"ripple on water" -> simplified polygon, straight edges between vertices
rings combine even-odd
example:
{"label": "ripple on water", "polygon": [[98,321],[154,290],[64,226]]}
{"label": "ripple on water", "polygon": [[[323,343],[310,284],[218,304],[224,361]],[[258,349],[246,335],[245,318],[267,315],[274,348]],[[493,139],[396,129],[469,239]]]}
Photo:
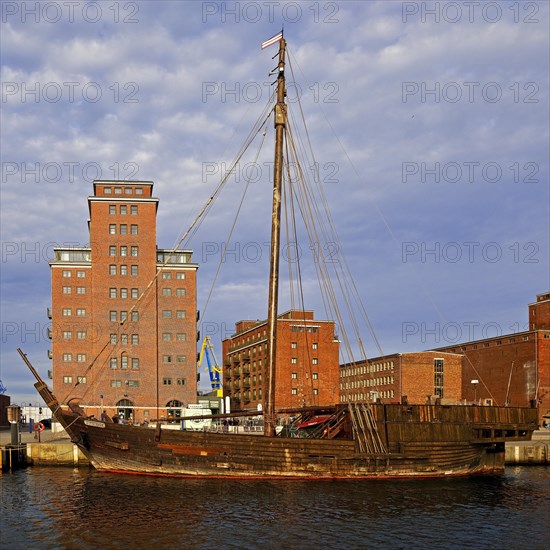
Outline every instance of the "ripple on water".
{"label": "ripple on water", "polygon": [[[512,468],[503,476],[458,479],[383,481],[278,481],[178,479],[102,474],[85,469],[47,468],[33,467],[0,477],[2,508],[2,546],[14,548],[133,548],[171,546],[179,548],[272,549],[369,548],[373,547],[450,549],[475,548],[546,548],[548,517],[550,506],[550,467]],[[528,533],[528,545],[525,538],[517,533]]]}

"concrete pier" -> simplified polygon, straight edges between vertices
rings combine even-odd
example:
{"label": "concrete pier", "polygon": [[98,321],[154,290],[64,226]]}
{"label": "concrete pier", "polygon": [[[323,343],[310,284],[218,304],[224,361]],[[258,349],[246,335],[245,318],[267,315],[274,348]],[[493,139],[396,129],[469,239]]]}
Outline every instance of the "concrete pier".
{"label": "concrete pier", "polygon": [[78,447],[74,444],[70,442],[58,442],[56,443],[37,443],[27,444],[26,453],[27,464],[36,465],[65,466],[85,466],[89,465],[89,461]]}
{"label": "concrete pier", "polygon": [[13,469],[27,465],[68,466],[74,467],[79,466],[88,466],[89,462],[79,448],[71,442],[65,432],[57,433],[46,430],[39,435],[20,431],[20,444],[13,446],[11,442],[10,430],[0,430],[0,470]]}
{"label": "concrete pier", "polygon": [[550,464],[550,430],[546,429],[534,432],[532,440],[525,442],[510,443],[506,444],[505,455],[505,463],[508,465],[546,465]]}

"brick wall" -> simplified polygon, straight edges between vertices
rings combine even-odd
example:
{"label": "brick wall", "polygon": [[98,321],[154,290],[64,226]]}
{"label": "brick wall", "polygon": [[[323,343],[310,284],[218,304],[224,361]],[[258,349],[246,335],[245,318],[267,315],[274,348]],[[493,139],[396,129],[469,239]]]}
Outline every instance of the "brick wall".
{"label": "brick wall", "polygon": [[[122,399],[132,408],[135,421],[167,414],[167,403],[176,401],[185,405],[196,402],[196,264],[191,263],[191,252],[172,255],[156,247],[156,218],[158,199],[152,197],[152,182],[110,182],[95,181],[94,195],[88,198],[90,217],[90,246],[87,262],[77,264],[66,249],[56,249],[56,259],[52,264],[52,300],[54,393],[63,403],[74,396],[80,398],[88,413],[99,415],[102,409],[113,415]],[[75,316],[76,309],[85,310],[85,316]],[[69,322],[72,327],[72,339],[67,338]],[[69,307],[73,311],[71,316],[62,315]],[[77,286],[85,287],[84,293],[77,293]],[[79,376],[84,377],[81,384],[74,386]],[[85,338],[77,338],[77,333],[85,331]],[[75,361],[78,355],[86,357],[85,361]],[[71,286],[71,294],[63,290],[66,286]]]}
{"label": "brick wall", "polygon": [[[277,408],[284,408],[332,404],[338,401],[338,365],[339,343],[335,339],[335,322],[314,320],[313,312],[309,311],[304,312],[292,310],[279,315],[277,324],[275,399]],[[224,394],[233,398],[234,408],[255,408],[265,399],[265,389],[267,361],[267,321],[239,321],[236,325],[236,334],[222,342],[222,347],[224,370]]]}
{"label": "brick wall", "polygon": [[[447,402],[459,402],[461,398],[462,374],[462,356],[458,354],[427,351],[422,352],[397,354],[373,358],[353,364],[342,365],[340,371],[340,402],[373,400],[380,399],[385,403],[399,402],[405,395],[409,403],[420,404],[425,403],[439,392],[443,400]],[[441,385],[440,391],[435,386],[435,359],[443,359]]]}

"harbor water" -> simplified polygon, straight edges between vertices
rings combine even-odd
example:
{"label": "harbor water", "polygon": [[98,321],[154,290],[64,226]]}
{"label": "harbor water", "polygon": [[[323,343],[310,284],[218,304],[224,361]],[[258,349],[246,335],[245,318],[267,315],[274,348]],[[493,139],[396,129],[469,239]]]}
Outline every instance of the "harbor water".
{"label": "harbor water", "polygon": [[505,475],[452,479],[381,481],[276,481],[176,479],[100,473],[87,468],[33,467],[1,474],[1,547],[13,549],[33,548],[104,549],[130,548],[313,549],[423,548],[438,549],[547,549],[550,524],[550,468],[546,466],[507,468]]}

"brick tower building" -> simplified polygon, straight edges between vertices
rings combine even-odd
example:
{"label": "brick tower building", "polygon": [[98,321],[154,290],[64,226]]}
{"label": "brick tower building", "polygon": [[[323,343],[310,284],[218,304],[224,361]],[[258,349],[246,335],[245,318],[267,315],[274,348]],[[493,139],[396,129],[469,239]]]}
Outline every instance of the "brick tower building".
{"label": "brick tower building", "polygon": [[[277,325],[275,400],[277,408],[285,408],[333,404],[338,401],[339,391],[339,343],[335,335],[335,325],[334,321],[316,320],[312,311],[291,310],[278,316]],[[236,323],[236,334],[222,341],[223,364],[224,396],[231,397],[232,409],[256,408],[265,396],[265,370],[267,366],[267,321],[244,320]]]}
{"label": "brick tower building", "polygon": [[173,251],[156,249],[156,217],[159,200],[152,196],[153,181],[94,181],[94,195],[88,198],[90,246],[86,248],[56,248],[54,260],[50,263],[52,280],[52,348],[54,393],[63,404],[76,397],[89,414],[100,415],[104,409],[110,416],[116,414],[139,422],[146,419],[178,414],[178,408],[196,402],[196,273],[198,266],[192,262],[192,251]]}

